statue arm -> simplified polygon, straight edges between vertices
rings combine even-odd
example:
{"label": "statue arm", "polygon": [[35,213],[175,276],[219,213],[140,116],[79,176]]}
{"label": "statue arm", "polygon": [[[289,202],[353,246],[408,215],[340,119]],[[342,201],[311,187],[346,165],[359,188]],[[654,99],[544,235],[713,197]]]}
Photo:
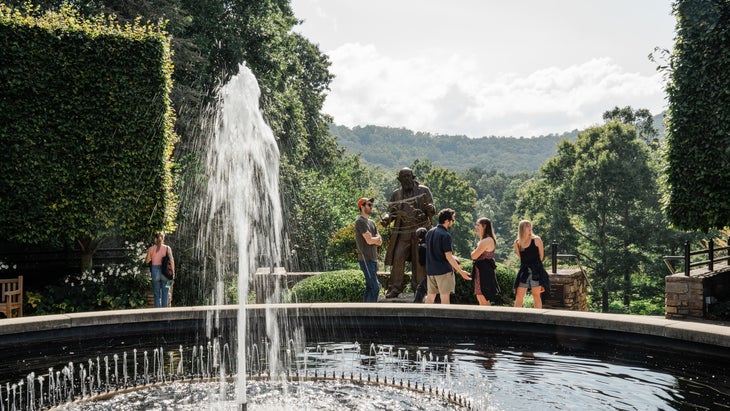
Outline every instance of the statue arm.
{"label": "statue arm", "polygon": [[433,198],[430,189],[424,186],[425,193],[424,200],[424,212],[429,220],[436,214],[435,207],[433,203]]}
{"label": "statue arm", "polygon": [[395,190],[391,196],[387,209],[387,210],[381,217],[380,223],[383,227],[387,227],[390,223],[396,219],[398,209],[396,205],[397,203],[396,194]]}

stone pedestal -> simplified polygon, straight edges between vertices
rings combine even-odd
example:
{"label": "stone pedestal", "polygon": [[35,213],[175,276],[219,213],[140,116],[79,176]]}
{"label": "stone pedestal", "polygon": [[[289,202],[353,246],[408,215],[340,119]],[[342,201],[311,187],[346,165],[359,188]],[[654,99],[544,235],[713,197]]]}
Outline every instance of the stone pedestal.
{"label": "stone pedestal", "polygon": [[[279,303],[282,301],[274,301],[272,297],[281,295],[280,291],[286,289],[287,275],[286,270],[282,267],[274,267],[273,269],[266,267],[256,269],[253,279],[253,285],[256,298],[255,297],[256,304],[273,303]],[[248,297],[239,295],[239,299]]]}
{"label": "stone pedestal", "polygon": [[582,271],[578,268],[566,268],[562,269],[558,269],[556,273],[548,272],[550,281],[551,289],[549,296],[543,298],[543,308],[558,309],[578,311],[588,311],[587,297],[588,281]]}
{"label": "stone pedestal", "polygon": [[724,265],[711,272],[704,269],[699,269],[691,271],[689,276],[685,276],[684,273],[676,274],[665,277],[665,317],[669,319],[702,318],[706,317],[708,307],[712,304],[730,300],[730,268]]}

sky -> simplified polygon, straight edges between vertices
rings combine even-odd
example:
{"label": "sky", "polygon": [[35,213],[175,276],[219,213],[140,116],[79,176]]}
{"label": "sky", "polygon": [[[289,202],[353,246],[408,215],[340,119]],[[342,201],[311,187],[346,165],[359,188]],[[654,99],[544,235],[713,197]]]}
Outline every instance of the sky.
{"label": "sky", "polygon": [[486,136],[530,137],[583,129],[602,123],[602,113],[616,106],[649,109],[654,115],[666,110],[665,75],[656,68],[667,60],[662,53],[656,53],[656,63],[647,58],[656,49],[673,49],[675,21],[670,0],[291,0],[294,15],[304,22],[294,29],[319,46],[332,62],[330,70],[334,76],[323,111],[333,116],[335,123],[349,127],[371,125],[398,127],[435,134],[464,135],[474,138]]}

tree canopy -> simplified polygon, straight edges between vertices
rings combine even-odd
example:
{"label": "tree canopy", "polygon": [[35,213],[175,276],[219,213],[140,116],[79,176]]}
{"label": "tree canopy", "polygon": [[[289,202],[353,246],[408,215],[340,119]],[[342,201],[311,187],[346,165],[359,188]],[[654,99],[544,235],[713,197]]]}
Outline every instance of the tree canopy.
{"label": "tree canopy", "polygon": [[561,249],[575,249],[592,269],[594,289],[600,290],[603,312],[608,310],[609,293],[623,289],[627,305],[631,294],[631,274],[638,271],[638,266],[654,243],[652,234],[661,224],[656,171],[651,166],[647,145],[639,139],[634,125],[613,120],[613,116],[608,115],[609,121],[604,125],[590,128],[580,133],[574,144],[564,141],[560,146],[558,155],[547,162],[541,169],[539,178],[524,186],[517,213],[532,219],[537,231],[545,234],[544,242],[559,241]]}

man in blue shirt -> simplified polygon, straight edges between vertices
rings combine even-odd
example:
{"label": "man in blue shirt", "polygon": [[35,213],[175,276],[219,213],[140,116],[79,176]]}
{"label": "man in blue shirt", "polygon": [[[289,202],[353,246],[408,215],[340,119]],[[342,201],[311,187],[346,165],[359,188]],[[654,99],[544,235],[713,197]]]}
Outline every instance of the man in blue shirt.
{"label": "man in blue shirt", "polygon": [[450,304],[450,294],[455,291],[455,280],[454,271],[459,272],[463,279],[470,281],[471,279],[468,272],[462,269],[453,254],[451,235],[448,232],[455,222],[455,210],[447,208],[440,211],[438,217],[438,225],[430,230],[426,235],[427,255],[426,263],[427,287],[427,292],[426,303],[432,304],[435,300],[436,294],[440,295],[441,304]]}

